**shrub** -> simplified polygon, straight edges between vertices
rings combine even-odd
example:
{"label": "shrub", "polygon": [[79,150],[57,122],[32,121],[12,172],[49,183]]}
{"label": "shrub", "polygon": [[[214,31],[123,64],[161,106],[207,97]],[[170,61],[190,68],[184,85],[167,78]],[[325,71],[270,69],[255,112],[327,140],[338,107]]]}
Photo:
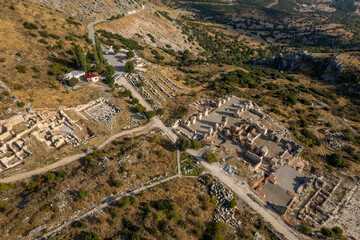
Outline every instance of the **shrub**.
{"label": "shrub", "polygon": [[159,116],[160,115],[164,114],[164,109],[162,108],[160,108],[156,110],[156,112]]}
{"label": "shrub", "polygon": [[135,55],[133,51],[129,51],[128,53],[127,51],[126,58],[129,59],[130,59],[134,57]]}
{"label": "shrub", "polygon": [[218,161],[217,156],[213,153],[211,153],[207,155],[206,160],[211,163],[212,162],[217,162]]}
{"label": "shrub", "polygon": [[25,103],[20,101],[21,102],[17,102],[17,105],[22,108],[23,107],[25,106]]}
{"label": "shrub", "polygon": [[33,23],[26,22],[22,25],[27,29],[31,30],[35,30],[38,29],[38,26]]}
{"label": "shrub", "polygon": [[84,190],[80,190],[78,193],[78,195],[79,199],[83,200],[84,199],[88,197],[89,197],[90,194],[89,191]]}
{"label": "shrub", "polygon": [[312,231],[310,227],[306,224],[301,224],[301,231],[306,234],[309,235],[311,235]]}
{"label": "shrub", "polygon": [[330,229],[328,228],[322,228],[321,230],[321,234],[326,237],[328,238],[332,238],[335,237],[335,233]]}
{"label": "shrub", "polygon": [[135,67],[133,62],[130,61],[126,63],[125,66],[125,71],[129,73],[133,73],[135,71]]}
{"label": "shrub", "polygon": [[192,148],[196,149],[200,149],[201,147],[201,143],[197,141],[192,141]]}
{"label": "shrub", "polygon": [[2,200],[1,202],[0,200],[0,212],[5,212],[8,208],[8,202],[6,200]]}
{"label": "shrub", "polygon": [[183,229],[186,229],[187,227],[187,225],[186,221],[185,221],[181,219],[179,220],[177,221],[179,222],[177,222],[179,226]]}
{"label": "shrub", "polygon": [[331,229],[335,234],[337,236],[339,236],[343,234],[343,230],[339,227],[335,226],[337,227],[335,227]]}
{"label": "shrub", "polygon": [[131,196],[127,196],[123,198],[118,202],[118,206],[123,209],[128,208],[126,207],[130,206],[133,202],[134,204],[135,198]]}
{"label": "shrub", "polygon": [[56,174],[54,173],[49,173],[47,176],[47,181],[50,182],[54,181],[56,178]]}
{"label": "shrub", "polygon": [[28,190],[33,191],[37,189],[39,185],[37,182],[35,182],[31,181],[28,185],[27,188]]}
{"label": "shrub", "polygon": [[98,240],[100,239],[98,235],[95,233],[86,233],[81,240]]}
{"label": "shrub", "polygon": [[174,209],[174,205],[172,201],[173,200],[167,199],[163,199],[165,200],[158,200],[155,204],[155,208],[158,210],[162,210],[168,212],[172,211]]}
{"label": "shrub", "polygon": [[350,141],[351,142],[356,143],[356,139],[353,134],[351,130],[349,129],[345,129],[344,131],[343,129],[343,134],[346,141]]}
{"label": "shrub", "polygon": [[147,118],[150,119],[155,116],[156,112],[154,111],[148,111],[145,113]]}
{"label": "shrub", "polygon": [[27,71],[27,70],[26,66],[22,65],[19,65],[15,68],[19,71],[18,72],[22,73],[26,73]]}
{"label": "shrub", "polygon": [[227,225],[225,223],[219,222],[213,222],[215,223],[210,223],[206,230],[205,234],[204,239],[210,239],[219,240],[224,239],[224,237],[226,234],[227,229]]}
{"label": "shrub", "polygon": [[180,135],[177,140],[175,144],[176,148],[182,151],[183,151],[187,150],[190,146],[191,144],[190,140],[185,137],[181,135]]}
{"label": "shrub", "polygon": [[88,226],[82,221],[77,221],[73,223],[72,226],[72,227],[77,228],[85,228]]}
{"label": "shrub", "polygon": [[237,203],[236,198],[233,198],[229,203],[229,207],[231,208],[235,208],[237,205]]}
{"label": "shrub", "polygon": [[309,146],[311,147],[315,146],[313,145],[320,146],[321,144],[321,143],[320,139],[316,137],[313,133],[306,129],[302,129],[301,132],[308,140],[309,138]]}
{"label": "shrub", "polygon": [[143,105],[139,104],[136,106],[136,108],[137,112],[142,113],[146,111],[146,109]]}
{"label": "shrub", "polygon": [[158,152],[157,150],[157,155],[161,157],[164,156],[165,156],[165,154],[164,150],[159,150]]}
{"label": "shrub", "polygon": [[344,161],[342,155],[338,153],[335,153],[327,156],[327,160],[329,164],[335,167],[343,167],[344,165]]}
{"label": "shrub", "polygon": [[0,183],[0,191],[5,191],[9,189],[9,186],[8,185],[4,183]]}
{"label": "shrub", "polygon": [[79,82],[79,80],[77,78],[73,77],[67,81],[67,85],[71,87],[75,87]]}

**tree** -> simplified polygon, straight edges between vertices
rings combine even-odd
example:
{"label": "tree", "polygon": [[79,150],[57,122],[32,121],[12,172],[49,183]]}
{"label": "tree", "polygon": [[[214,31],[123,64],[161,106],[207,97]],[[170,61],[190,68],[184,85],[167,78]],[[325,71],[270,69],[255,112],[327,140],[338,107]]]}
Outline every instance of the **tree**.
{"label": "tree", "polygon": [[133,51],[129,51],[129,53],[128,51],[126,55],[127,59],[130,59],[134,57],[135,55]]}
{"label": "tree", "polygon": [[95,65],[96,64],[100,63],[99,62],[99,56],[97,51],[95,45],[92,45],[92,48]]}
{"label": "tree", "polygon": [[142,113],[146,111],[146,107],[142,106],[144,105],[139,104],[136,106],[136,110],[140,113]]}
{"label": "tree", "polygon": [[328,228],[322,228],[321,230],[321,234],[326,237],[328,238],[332,238],[335,237],[335,233],[330,229]]}
{"label": "tree", "polygon": [[197,141],[194,140],[194,142],[193,140],[191,146],[192,144],[192,148],[196,149],[200,149],[201,147],[201,143]]}
{"label": "tree", "polygon": [[112,65],[108,65],[106,66],[105,75],[105,83],[113,85],[115,82],[115,80],[113,76],[115,73],[115,69]]}
{"label": "tree", "polygon": [[208,154],[206,158],[207,158],[207,161],[211,163],[212,162],[217,162],[218,160],[215,154],[213,153],[209,153],[211,154]]}
{"label": "tree", "polygon": [[77,78],[73,77],[67,81],[67,85],[71,87],[75,87],[79,82],[79,80]]}
{"label": "tree", "polygon": [[125,68],[126,72],[131,73],[133,73],[135,71],[135,67],[133,62],[130,61],[125,64]]}
{"label": "tree", "polygon": [[190,140],[185,137],[181,135],[180,135],[177,140],[175,144],[176,148],[182,151],[184,151],[188,149],[191,145],[191,144]]}
{"label": "tree", "polygon": [[237,206],[237,202],[235,198],[233,198],[229,203],[229,207],[231,208],[235,208]]}
{"label": "tree", "polygon": [[82,68],[85,72],[88,72],[88,65],[87,63],[85,54],[83,49],[80,45],[76,44],[75,44],[73,48],[73,49],[75,53],[76,60],[78,67]]}
{"label": "tree", "polygon": [[215,223],[210,223],[210,224],[207,228],[205,233],[203,239],[220,240],[224,239],[224,236],[226,236],[227,226],[225,223],[219,222],[213,222]]}
{"label": "tree", "polygon": [[148,111],[145,113],[147,118],[150,119],[155,116],[156,112],[154,111]]}
{"label": "tree", "polygon": [[344,165],[344,161],[342,155],[338,153],[335,153],[327,156],[327,160],[329,164],[335,167],[343,167]]}
{"label": "tree", "polygon": [[160,108],[156,110],[156,113],[159,115],[163,115],[164,113],[164,109],[162,108]]}
{"label": "tree", "polygon": [[332,230],[335,234],[337,236],[339,236],[343,234],[343,230],[339,227],[335,226],[337,227],[333,227]]}
{"label": "tree", "polygon": [[97,234],[93,233],[88,233],[81,239],[84,240],[99,240],[99,236]]}
{"label": "tree", "polygon": [[102,47],[101,49],[101,44],[98,38],[95,37],[95,47],[98,58],[100,63],[105,64],[105,60],[103,56]]}

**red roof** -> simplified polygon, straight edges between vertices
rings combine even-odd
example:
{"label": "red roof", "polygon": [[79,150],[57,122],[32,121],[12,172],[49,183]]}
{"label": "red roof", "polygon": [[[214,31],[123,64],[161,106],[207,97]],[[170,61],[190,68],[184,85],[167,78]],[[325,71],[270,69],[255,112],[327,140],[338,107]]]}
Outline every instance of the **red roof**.
{"label": "red roof", "polygon": [[88,79],[92,78],[97,77],[99,76],[97,72],[92,72],[94,73],[85,74],[85,78]]}

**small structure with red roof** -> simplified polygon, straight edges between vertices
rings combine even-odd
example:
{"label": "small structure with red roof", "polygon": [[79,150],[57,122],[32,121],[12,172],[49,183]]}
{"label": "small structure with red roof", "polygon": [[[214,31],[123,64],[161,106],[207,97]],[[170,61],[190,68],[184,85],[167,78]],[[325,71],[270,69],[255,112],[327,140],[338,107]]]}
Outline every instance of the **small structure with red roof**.
{"label": "small structure with red roof", "polygon": [[99,74],[96,72],[92,72],[94,73],[85,74],[85,79],[89,82],[98,82],[99,80]]}

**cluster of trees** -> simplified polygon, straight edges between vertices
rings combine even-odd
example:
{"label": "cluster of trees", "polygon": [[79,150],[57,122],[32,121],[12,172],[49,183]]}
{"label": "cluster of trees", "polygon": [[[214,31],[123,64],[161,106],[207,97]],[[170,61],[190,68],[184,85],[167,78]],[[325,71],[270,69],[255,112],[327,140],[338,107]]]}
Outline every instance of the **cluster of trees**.
{"label": "cluster of trees", "polygon": [[331,229],[327,228],[325,228],[325,227],[321,229],[321,234],[327,238],[334,238],[336,236],[338,237],[342,235],[343,234],[343,230],[339,227],[335,227]]}
{"label": "cluster of trees", "polygon": [[130,39],[125,38],[122,36],[121,35],[112,33],[105,30],[98,30],[98,31],[101,35],[103,37],[107,38],[107,40],[103,40],[103,42],[114,47],[116,46],[115,42],[112,40],[116,40],[118,41],[128,49],[135,50],[143,50],[143,47],[139,45],[137,41]]}

